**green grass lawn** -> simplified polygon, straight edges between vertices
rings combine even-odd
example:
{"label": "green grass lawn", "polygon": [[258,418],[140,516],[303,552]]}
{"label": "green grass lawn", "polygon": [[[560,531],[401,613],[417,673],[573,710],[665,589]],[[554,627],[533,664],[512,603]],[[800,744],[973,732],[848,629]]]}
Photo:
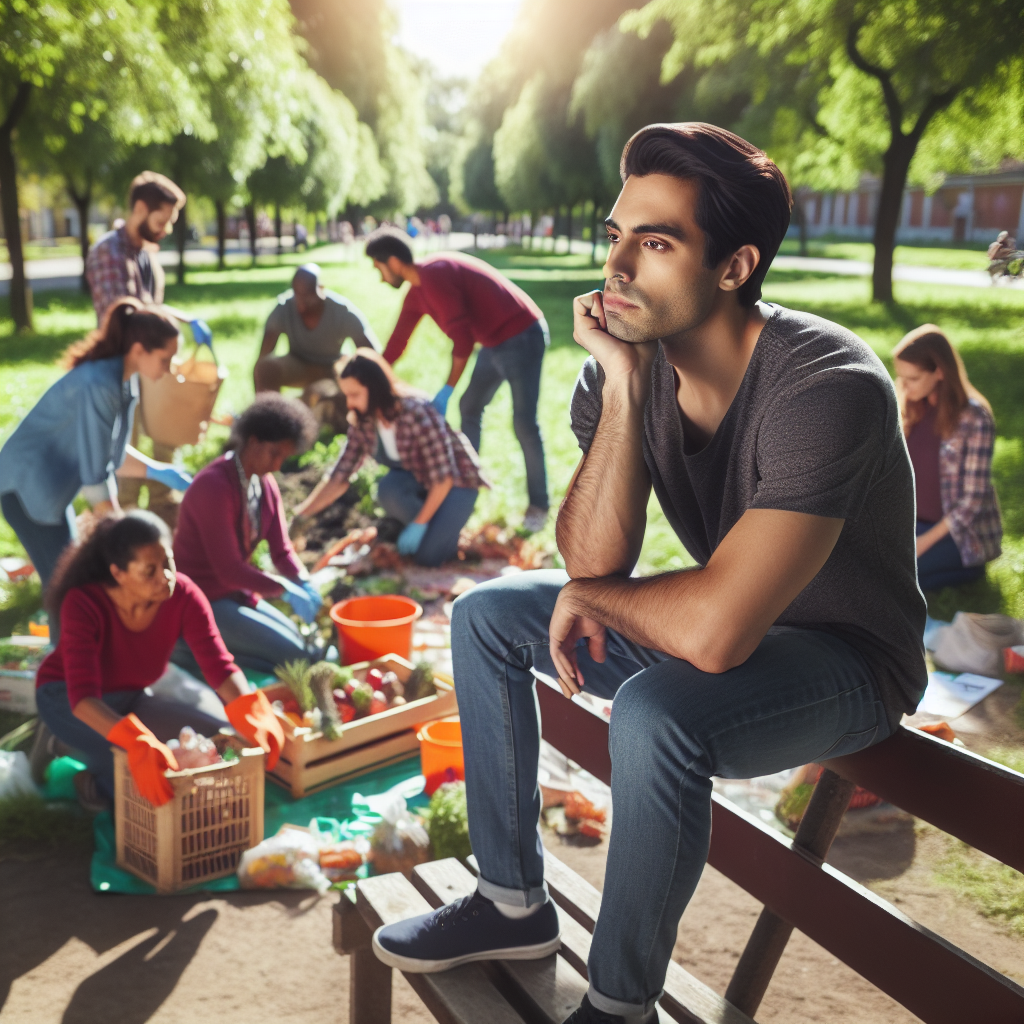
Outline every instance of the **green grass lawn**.
{"label": "green grass lawn", "polygon": [[[986,255],[987,244],[977,243],[963,243],[957,246],[939,247],[928,245],[898,245],[894,252],[894,263],[967,270],[986,270],[988,263]],[[846,240],[835,237],[826,237],[808,240],[807,255],[811,257],[857,260],[872,263],[874,249],[872,243]],[[797,238],[791,236],[783,242],[779,253],[786,255],[799,255],[799,243]]]}
{"label": "green grass lawn", "polygon": [[[990,566],[987,578],[973,587],[944,593],[933,600],[933,610],[946,618],[959,607],[1024,615],[1024,304],[1024,292],[998,289],[988,290],[896,283],[897,302],[891,308],[870,302],[867,280],[782,271],[768,275],[765,298],[837,321],[862,336],[884,360],[905,331],[928,320],[943,325],[959,346],[972,379],[993,404],[997,423],[996,477],[1007,531],[1004,556]],[[312,255],[286,256],[253,269],[191,270],[186,286],[169,285],[167,300],[209,320],[218,356],[231,372],[219,400],[220,410],[241,410],[253,395],[251,372],[265,321],[277,295],[287,287],[295,264],[314,257],[321,264],[327,285],[351,298],[362,308],[383,341],[397,317],[402,293],[381,284],[368,261],[347,262],[342,246],[322,246]],[[545,312],[553,337],[542,380],[540,418],[544,434],[553,504],[560,500],[580,454],[569,426],[568,405],[574,381],[585,354],[571,339],[571,299],[575,294],[600,285],[600,273],[584,255],[556,256],[509,250],[485,250],[479,253],[528,291]],[[35,301],[37,334],[14,336],[9,318],[0,320],[0,444],[60,371],[54,363],[62,350],[94,324],[89,299],[73,292],[40,292]],[[485,413],[481,457],[494,488],[482,493],[474,518],[477,522],[500,518],[517,525],[527,502],[521,452],[512,432],[510,393],[503,387]],[[423,320],[396,368],[401,377],[432,394],[446,378],[451,346],[431,320]],[[688,559],[652,498],[640,569],[650,572],[688,565]],[[0,555],[19,550],[12,532],[0,521]],[[469,378],[468,370],[449,407],[451,421],[458,422],[458,399]],[[553,523],[540,538],[553,546]]]}

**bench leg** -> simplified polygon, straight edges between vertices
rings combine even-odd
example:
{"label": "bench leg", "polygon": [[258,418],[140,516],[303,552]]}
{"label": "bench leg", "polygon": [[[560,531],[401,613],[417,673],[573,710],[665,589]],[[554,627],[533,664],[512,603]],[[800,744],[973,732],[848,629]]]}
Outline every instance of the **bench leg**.
{"label": "bench leg", "polygon": [[367,946],[352,951],[349,958],[350,966],[350,991],[349,1024],[391,1024],[392,969],[377,959],[371,947]]}
{"label": "bench leg", "polygon": [[[760,916],[735,970],[725,995],[726,1000],[750,1016],[754,1016],[764,995],[794,927],[765,907]],[[793,847],[819,862],[823,861],[840,826],[855,786],[826,768],[817,784],[793,841]]]}

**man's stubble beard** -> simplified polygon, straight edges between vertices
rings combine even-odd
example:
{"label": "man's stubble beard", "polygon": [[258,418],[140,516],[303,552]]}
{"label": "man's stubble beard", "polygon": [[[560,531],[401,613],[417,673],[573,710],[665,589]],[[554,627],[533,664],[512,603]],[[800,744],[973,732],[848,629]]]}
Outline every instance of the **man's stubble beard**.
{"label": "man's stubble beard", "polygon": [[654,303],[635,287],[624,288],[620,287],[613,291],[628,301],[636,303],[638,308],[626,317],[606,307],[605,311],[608,333],[619,340],[633,344],[641,344],[680,335],[700,325],[710,314],[713,304],[713,297],[709,295],[705,301],[699,292],[677,293],[664,303]]}

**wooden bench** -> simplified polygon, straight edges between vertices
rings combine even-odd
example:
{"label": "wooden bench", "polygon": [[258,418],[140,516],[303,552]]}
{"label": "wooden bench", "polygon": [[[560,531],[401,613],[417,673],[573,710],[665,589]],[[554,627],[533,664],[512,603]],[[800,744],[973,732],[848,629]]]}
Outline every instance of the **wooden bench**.
{"label": "wooden bench", "polygon": [[[916,730],[900,728],[893,737],[867,750],[828,762],[792,841],[719,796],[713,795],[713,830],[708,862],[763,903],[764,909],[738,963],[724,999],[673,961],[669,967],[658,1019],[696,1024],[750,1024],[795,927],[929,1024],[1020,1024],[1024,1019],[1024,989],[823,862],[857,784],[1017,870],[1024,871],[1024,776]],[[540,961],[478,963],[435,975],[404,975],[441,1024],[515,1024],[522,1021],[558,1024],[577,1007],[587,987],[586,970],[590,941],[600,905],[600,893],[546,851],[544,872],[562,924],[561,952]],[[375,927],[435,908],[473,891],[475,876],[454,859],[418,866],[412,884],[399,874],[366,879],[341,897],[334,916],[335,949],[350,956],[350,1024],[386,1024],[391,1018],[391,970],[375,958],[369,943]],[[567,701],[558,690],[538,680],[544,739],[600,779],[611,782],[607,720],[584,702]]]}
{"label": "wooden bench", "polygon": [[[441,1024],[559,1024],[578,1007],[587,989],[587,964],[592,933],[600,907],[600,893],[550,853],[545,852],[545,875],[560,918],[562,945],[559,954],[535,961],[500,961],[472,964],[434,975],[402,973],[435,1017]],[[415,867],[411,883],[399,873],[366,879],[342,895],[334,913],[334,947],[350,957],[350,1024],[387,1024],[391,1019],[391,969],[377,960],[369,943],[375,928],[438,907],[473,892],[476,887],[476,876],[453,857]],[[678,965],[671,963],[659,1012],[663,1024],[672,1020],[693,1024],[752,1024],[751,1019]]]}

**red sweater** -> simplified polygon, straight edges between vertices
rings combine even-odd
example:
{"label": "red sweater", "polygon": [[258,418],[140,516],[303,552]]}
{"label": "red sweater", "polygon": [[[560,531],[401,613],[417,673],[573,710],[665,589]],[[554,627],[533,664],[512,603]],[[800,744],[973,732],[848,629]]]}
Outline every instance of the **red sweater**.
{"label": "red sweater", "polygon": [[106,692],[140,690],[156,682],[167,669],[171,652],[180,636],[186,640],[211,687],[219,688],[231,673],[238,670],[217,629],[209,603],[193,581],[179,572],[173,595],[160,606],[150,627],[138,632],[127,629],[102,585],[94,584],[68,590],[60,610],[61,633],[56,647],[44,660],[37,671],[37,686],[54,681],[65,681],[71,708],[87,696],[99,698]]}
{"label": "red sweater", "polygon": [[261,478],[263,492],[260,533],[246,546],[243,530],[242,489],[232,455],[228,454],[215,460],[197,474],[181,501],[174,542],[174,554],[177,567],[191,577],[211,602],[231,595],[254,607],[260,597],[279,597],[284,590],[250,562],[254,546],[263,538],[268,541],[271,560],[280,574],[290,579],[297,579],[303,570],[289,539],[281,496],[274,478],[270,473]]}
{"label": "red sweater", "polygon": [[458,252],[434,254],[415,264],[420,276],[420,285],[409,288],[398,320],[384,353],[384,359],[393,364],[402,354],[413,330],[423,315],[429,315],[453,342],[455,357],[469,357],[476,341],[485,347],[494,347],[524,331],[543,316],[541,310],[524,291],[482,260]]}

